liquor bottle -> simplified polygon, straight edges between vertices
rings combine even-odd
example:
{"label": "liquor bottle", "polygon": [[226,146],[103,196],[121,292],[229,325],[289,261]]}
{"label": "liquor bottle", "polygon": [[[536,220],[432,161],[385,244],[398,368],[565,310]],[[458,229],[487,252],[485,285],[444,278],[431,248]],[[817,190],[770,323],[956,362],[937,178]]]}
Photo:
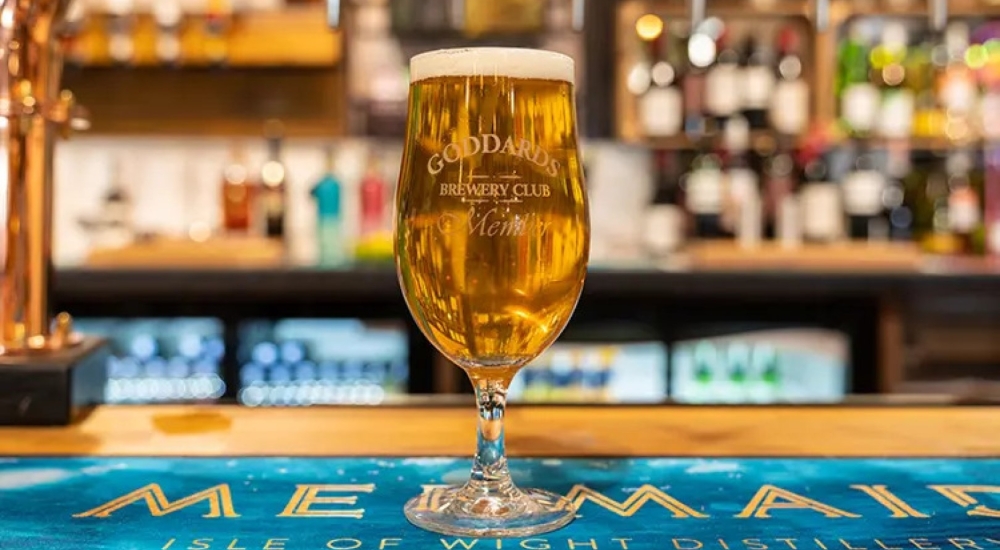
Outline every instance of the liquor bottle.
{"label": "liquor bottle", "polygon": [[228,34],[230,25],[231,7],[228,0],[209,0],[208,9],[205,15],[205,22],[204,55],[207,62],[213,65],[222,65],[228,60]]}
{"label": "liquor bottle", "polygon": [[253,187],[245,161],[245,154],[241,145],[237,144],[233,148],[231,156],[232,161],[224,170],[221,189],[223,229],[227,234],[247,234],[251,230],[254,198]]}
{"label": "liquor bottle", "polygon": [[906,26],[902,21],[890,20],[885,23],[882,32],[881,43],[873,49],[871,56],[872,62],[872,77],[879,86],[881,98],[877,128],[880,135],[891,138],[908,138],[912,135],[915,99],[912,90],[904,86],[906,75],[905,61],[907,57],[909,34]]}
{"label": "liquor bottle", "polygon": [[341,193],[342,185],[335,175],[334,170],[334,155],[332,149],[328,149],[326,153],[327,164],[325,172],[313,188],[311,194],[316,203],[317,213],[317,228],[318,260],[321,265],[334,266],[343,264],[347,258],[343,226],[341,202]]}
{"label": "liquor bottle", "polygon": [[260,180],[262,185],[261,192],[261,208],[263,212],[264,233],[268,238],[283,239],[285,234],[286,196],[287,177],[286,168],[282,159],[283,137],[283,126],[279,121],[267,121],[265,128],[265,134],[268,146],[268,159],[261,168]]}
{"label": "liquor bottle", "polygon": [[702,64],[703,60],[696,55],[692,57],[692,49],[697,47],[698,42],[707,43],[710,47],[714,46],[713,40],[702,33],[694,32],[688,37],[685,55],[683,57],[686,68],[682,77],[683,101],[683,109],[684,117],[683,121],[684,133],[694,141],[701,139],[709,130],[706,117],[706,100],[705,96],[707,72],[706,68],[710,62]]}
{"label": "liquor bottle", "polygon": [[800,135],[806,131],[809,121],[809,87],[803,76],[803,65],[801,53],[802,38],[797,28],[790,25],[779,30],[778,45],[779,58],[776,67],[776,83],[770,106],[769,119],[771,126],[780,134],[792,136]]}
{"label": "liquor bottle", "polygon": [[655,154],[657,185],[653,200],[645,215],[645,243],[648,250],[653,256],[666,256],[678,250],[684,243],[686,221],[683,206],[683,200],[676,169],[676,154],[663,150],[657,150]]}
{"label": "liquor bottle", "polygon": [[666,33],[660,33],[657,37],[647,43],[650,51],[650,75],[651,85],[641,97],[639,103],[639,116],[647,136],[658,137],[674,135],[680,132],[683,124],[682,93],[679,87],[680,77],[676,67],[671,63],[669,46],[670,36]]}
{"label": "liquor bottle", "polygon": [[840,116],[843,124],[851,135],[862,136],[870,135],[875,126],[880,104],[879,92],[869,78],[870,68],[869,53],[870,43],[860,20],[856,20],[850,24],[848,36],[841,46],[838,57],[837,92],[840,99]]}
{"label": "liquor bottle", "polygon": [[724,145],[726,149],[725,175],[722,220],[722,225],[726,232],[737,236],[741,246],[750,247],[755,246],[759,243],[762,230],[761,200],[759,188],[759,179],[756,171],[752,168],[749,149],[750,133],[750,126],[747,120],[741,116],[734,116],[727,121],[724,132]]}
{"label": "liquor bottle", "polygon": [[733,46],[725,28],[716,40],[718,55],[715,63],[709,68],[706,78],[705,105],[708,113],[713,117],[716,128],[722,128],[727,120],[738,112],[743,104],[744,83],[739,64],[739,54]]}
{"label": "liquor bottle", "polygon": [[995,144],[989,144],[984,147],[984,165],[985,170],[984,179],[984,252],[992,256],[1000,256],[1000,151]]}
{"label": "liquor bottle", "polygon": [[887,222],[883,216],[883,193],[885,189],[885,180],[878,167],[874,156],[863,141],[856,143],[857,152],[855,156],[853,169],[847,174],[842,183],[844,209],[848,219],[848,236],[854,240],[885,240],[888,232]]}
{"label": "liquor bottle", "polygon": [[133,241],[135,233],[133,210],[133,199],[122,176],[122,159],[116,158],[110,162],[108,178],[108,185],[102,199],[101,209],[97,215],[90,219],[81,219],[80,223],[91,235],[91,246],[99,248],[118,248],[128,245]]}
{"label": "liquor bottle", "polygon": [[981,250],[982,212],[982,202],[980,196],[981,185],[974,173],[974,161],[971,153],[963,149],[953,149],[949,154],[947,166],[948,174],[948,224],[954,236],[955,249],[951,252],[958,254],[978,254]]}
{"label": "liquor bottle", "polygon": [[921,249],[932,254],[950,254],[956,247],[948,224],[948,172],[945,159],[934,158],[930,163],[921,162],[915,165],[909,177],[910,182],[906,187],[913,190],[914,216],[914,232]]}
{"label": "liquor bottle", "polygon": [[379,235],[385,228],[385,214],[387,190],[387,183],[381,172],[377,155],[371,154],[368,158],[368,164],[366,172],[361,181],[360,190],[361,213],[360,220],[360,240],[364,242]]}
{"label": "liquor bottle", "polygon": [[124,65],[132,62],[135,51],[133,36],[135,19],[133,11],[133,0],[113,0],[107,4],[108,14],[107,24],[108,44],[108,52],[112,61],[117,64]]}
{"label": "liquor bottle", "polygon": [[763,183],[763,196],[762,200],[764,236],[769,239],[780,239],[780,213],[783,205],[790,198],[794,198],[797,186],[797,178],[795,160],[789,149],[779,140],[778,149],[764,162]]}
{"label": "liquor bottle", "polygon": [[174,65],[180,62],[181,46],[179,34],[183,16],[183,11],[178,0],[159,0],[153,4],[153,13],[157,29],[155,49],[157,58],[163,65]]}
{"label": "liquor bottle", "polygon": [[886,187],[883,193],[882,201],[884,210],[884,217],[888,222],[888,238],[893,241],[908,242],[913,240],[914,232],[914,212],[915,194],[913,188],[907,183],[907,178],[911,171],[911,150],[903,141],[889,146],[887,150],[886,169]]}
{"label": "liquor bottle", "polygon": [[692,162],[690,171],[687,175],[684,193],[686,207],[693,217],[693,233],[696,238],[705,239],[713,239],[722,238],[726,236],[721,225],[721,217],[723,205],[723,199],[724,175],[721,170],[721,161],[719,155],[704,149]]}
{"label": "liquor bottle", "polygon": [[823,151],[812,151],[805,154],[804,171],[804,180],[800,194],[802,229],[803,237],[810,242],[819,243],[829,243],[840,239],[843,234],[843,213],[840,188],[832,181],[826,156]]}
{"label": "liquor bottle", "polygon": [[750,129],[761,130],[768,128],[768,112],[775,89],[775,66],[773,53],[768,45],[759,43],[754,35],[750,33],[745,40],[742,48],[740,63],[742,70],[741,81],[743,87],[742,102],[742,115],[749,123]]}
{"label": "liquor bottle", "polygon": [[910,91],[914,98],[914,115],[913,132],[914,136],[922,138],[935,138],[943,135],[944,127],[944,114],[940,107],[935,89],[937,74],[934,58],[935,47],[939,40],[939,33],[929,32],[924,32],[921,41],[909,49],[905,65],[905,85]]}
{"label": "liquor bottle", "polygon": [[972,115],[978,108],[978,91],[974,73],[966,62],[965,55],[969,45],[969,29],[967,23],[956,21],[949,24],[945,32],[945,49],[947,56],[947,63],[939,75],[937,90],[941,104],[947,114],[944,131],[947,138],[952,141],[961,142],[973,138],[973,124]]}

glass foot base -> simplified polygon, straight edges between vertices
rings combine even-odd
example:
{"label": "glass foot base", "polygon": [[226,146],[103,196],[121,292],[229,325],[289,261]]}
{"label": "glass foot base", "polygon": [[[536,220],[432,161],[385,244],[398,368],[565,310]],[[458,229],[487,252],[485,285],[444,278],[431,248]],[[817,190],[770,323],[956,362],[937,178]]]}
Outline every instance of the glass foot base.
{"label": "glass foot base", "polygon": [[405,507],[405,515],[411,523],[426,530],[447,535],[493,538],[524,537],[550,532],[565,526],[574,519],[576,511],[570,502],[561,496],[543,490],[510,488],[501,492],[486,491],[469,484],[463,487],[448,488],[431,491],[410,500]]}

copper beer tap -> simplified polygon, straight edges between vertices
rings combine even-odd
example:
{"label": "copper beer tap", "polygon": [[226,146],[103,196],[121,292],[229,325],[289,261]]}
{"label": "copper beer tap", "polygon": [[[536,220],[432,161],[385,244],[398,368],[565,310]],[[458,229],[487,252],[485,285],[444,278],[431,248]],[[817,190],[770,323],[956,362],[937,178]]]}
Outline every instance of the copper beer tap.
{"label": "copper beer tap", "polygon": [[0,281],[0,355],[14,355],[61,349],[79,340],[73,336],[71,318],[61,313],[54,324],[49,311],[49,293],[52,249],[53,159],[55,138],[65,137],[82,115],[71,93],[60,89],[63,58],[57,35],[58,28],[64,21],[69,0],[0,0],[0,59],[4,67],[0,72],[0,146],[6,156],[6,174],[0,173],[0,184],[4,189],[4,204],[0,209],[7,237],[0,247],[0,256],[3,262],[3,275]]}

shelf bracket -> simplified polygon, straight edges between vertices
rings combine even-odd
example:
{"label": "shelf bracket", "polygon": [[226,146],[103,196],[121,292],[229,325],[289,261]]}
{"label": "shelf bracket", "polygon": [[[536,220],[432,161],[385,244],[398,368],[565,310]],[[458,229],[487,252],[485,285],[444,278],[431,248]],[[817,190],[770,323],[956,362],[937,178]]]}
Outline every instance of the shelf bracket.
{"label": "shelf bracket", "polygon": [[586,0],[573,0],[571,11],[571,25],[574,32],[582,32],[584,29]]}
{"label": "shelf bracket", "polygon": [[341,0],[327,0],[327,17],[329,26],[333,29],[339,29],[341,25]]}
{"label": "shelf bracket", "polygon": [[830,0],[813,0],[814,6],[814,21],[817,31],[822,32],[826,31],[830,25]]}
{"label": "shelf bracket", "polygon": [[706,17],[706,8],[707,0],[688,0],[691,28],[692,32],[699,27]]}
{"label": "shelf bracket", "polygon": [[929,12],[931,29],[938,32],[943,31],[947,23],[949,16],[949,7],[948,0],[929,0]]}

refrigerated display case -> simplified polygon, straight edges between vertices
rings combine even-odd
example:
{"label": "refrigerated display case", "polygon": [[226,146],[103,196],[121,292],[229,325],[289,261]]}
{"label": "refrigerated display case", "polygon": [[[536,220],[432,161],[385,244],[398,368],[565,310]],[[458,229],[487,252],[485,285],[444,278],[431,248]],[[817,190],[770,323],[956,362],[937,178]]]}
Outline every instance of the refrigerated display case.
{"label": "refrigerated display case", "polygon": [[238,402],[250,406],[298,406],[326,404],[378,405],[390,397],[406,394],[409,374],[407,333],[404,326],[391,323],[368,323],[355,319],[283,319],[278,321],[250,320],[240,323],[237,357],[240,385],[237,395]]}
{"label": "refrigerated display case", "polygon": [[226,390],[222,364],[226,351],[221,320],[213,318],[85,318],[77,320],[77,326],[82,332],[109,338],[112,353],[107,362],[107,382],[104,395],[106,403],[145,403],[213,401],[223,396]]}

